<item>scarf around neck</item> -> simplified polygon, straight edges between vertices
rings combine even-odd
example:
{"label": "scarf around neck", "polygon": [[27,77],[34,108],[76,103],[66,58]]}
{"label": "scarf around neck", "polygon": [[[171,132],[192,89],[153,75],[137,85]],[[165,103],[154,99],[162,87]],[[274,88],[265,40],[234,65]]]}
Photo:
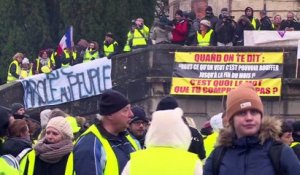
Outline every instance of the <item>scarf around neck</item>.
{"label": "scarf around neck", "polygon": [[63,157],[73,151],[73,144],[71,140],[63,140],[57,143],[53,144],[45,143],[45,140],[43,140],[37,144],[34,148],[35,152],[36,150],[36,155],[39,156],[40,159],[48,163],[56,163],[60,161]]}

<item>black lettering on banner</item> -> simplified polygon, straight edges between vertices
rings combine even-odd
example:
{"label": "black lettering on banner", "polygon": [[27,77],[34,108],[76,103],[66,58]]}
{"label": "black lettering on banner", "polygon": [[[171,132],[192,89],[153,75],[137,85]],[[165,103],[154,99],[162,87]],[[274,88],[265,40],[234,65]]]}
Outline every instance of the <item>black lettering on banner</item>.
{"label": "black lettering on banner", "polygon": [[103,90],[107,89],[106,81],[111,79],[111,72],[107,72],[110,71],[111,71],[111,66],[107,65],[105,66],[103,66],[103,73],[102,71],[103,75],[103,78],[102,76],[103,81],[103,85],[104,89],[102,90],[99,91],[102,92],[103,92]]}
{"label": "black lettering on banner", "polygon": [[[111,86],[108,82],[110,82],[111,78],[111,65],[106,65],[84,70],[81,72],[78,71],[76,72],[71,69],[62,69],[56,70],[48,74],[46,74],[44,78],[41,78],[22,80],[22,82],[24,89],[24,102],[26,107],[35,107],[42,106],[46,104],[49,105],[63,103],[73,101],[78,99],[85,98],[90,96],[99,94]],[[65,81],[61,82],[63,78]]]}
{"label": "black lettering on banner", "polygon": [[53,87],[53,81],[58,80],[60,76],[59,75],[58,71],[54,71],[56,72],[52,72],[48,74],[47,73],[47,78],[49,81],[49,85],[51,97],[51,100],[48,101],[48,103],[55,103],[60,101],[59,99],[55,99],[54,96],[55,92],[56,94],[58,90],[57,89]]}

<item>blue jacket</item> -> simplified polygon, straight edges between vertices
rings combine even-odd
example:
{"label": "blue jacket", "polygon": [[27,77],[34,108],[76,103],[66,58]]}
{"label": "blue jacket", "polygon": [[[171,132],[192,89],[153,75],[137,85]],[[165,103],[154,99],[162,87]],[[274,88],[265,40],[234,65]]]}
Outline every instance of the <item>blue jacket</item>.
{"label": "blue jacket", "polygon": [[[105,152],[101,143],[94,134],[90,133],[80,138],[74,149],[74,160],[75,164],[74,167],[77,175],[103,175],[104,170],[106,161],[106,156]],[[130,158],[130,153],[135,151],[128,140],[127,141],[126,136],[127,132],[123,132],[116,136],[110,134],[103,128],[101,124],[98,124],[97,127],[99,131],[109,142],[116,156],[118,161],[120,175],[127,162]]]}
{"label": "blue jacket", "polygon": [[[266,141],[263,145],[260,144],[258,137],[245,137],[232,141],[234,142],[232,147],[228,147],[221,162],[219,171],[219,175],[271,175],[275,175],[274,169],[268,154],[268,152],[272,144],[271,140]],[[281,163],[281,169],[286,172],[287,175],[294,175],[299,174],[300,170],[300,163],[297,159],[292,149],[291,150],[286,144],[282,150],[280,161]],[[207,160],[204,169],[204,175],[213,175],[212,164],[212,160],[213,152],[211,156]]]}

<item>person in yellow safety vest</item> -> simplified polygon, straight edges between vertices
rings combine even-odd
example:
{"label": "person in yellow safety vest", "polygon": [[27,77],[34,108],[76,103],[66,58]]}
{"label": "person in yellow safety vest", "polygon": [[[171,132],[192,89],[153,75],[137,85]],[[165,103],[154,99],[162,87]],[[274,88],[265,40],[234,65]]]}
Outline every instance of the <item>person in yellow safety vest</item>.
{"label": "person in yellow safety vest", "polygon": [[21,71],[21,64],[24,57],[25,56],[21,53],[16,53],[13,58],[13,60],[10,64],[8,69],[7,82],[8,83],[12,82],[19,79]]}
{"label": "person in yellow safety vest", "polygon": [[62,67],[61,66],[60,58],[57,54],[57,52],[51,49],[48,49],[48,52],[50,56],[50,59],[53,65],[54,69],[58,69]]}
{"label": "person in yellow safety vest", "polygon": [[300,161],[300,121],[295,121],[297,122],[294,122],[292,126],[293,126],[293,135],[292,133],[293,139],[294,141],[292,142],[291,147],[294,151]]}
{"label": "person in yellow safety vest", "polygon": [[72,49],[66,48],[66,50],[65,48],[61,57],[61,63],[62,61],[61,67],[65,68],[76,64],[77,60],[76,61],[77,57],[77,52],[74,51],[72,47]]}
{"label": "person in yellow safety vest", "polygon": [[[137,18],[134,25],[132,25],[131,30],[128,32],[127,37],[127,42],[128,44],[131,48],[132,49],[144,48],[144,47],[148,46],[149,41],[149,28],[144,24],[144,20],[141,18]],[[124,49],[125,51],[125,48]]]}
{"label": "person in yellow safety vest", "polygon": [[0,174],[3,175],[19,175],[19,166],[18,162],[13,156],[9,155],[3,155],[2,148],[3,142],[4,144],[4,139],[7,135],[8,131],[8,128],[11,123],[13,123],[14,118],[10,115],[8,111],[2,108],[0,108],[0,119],[1,117],[0,124]]}
{"label": "person in yellow safety vest", "polygon": [[210,120],[210,124],[213,129],[213,133],[212,134],[207,136],[207,137],[204,141],[204,145],[206,153],[206,158],[208,158],[209,157],[211,153],[214,149],[216,145],[219,134],[220,129],[224,128],[223,127],[223,122],[222,117],[223,119],[223,113],[219,113],[219,114],[213,116]]}
{"label": "person in yellow safety vest", "polygon": [[48,55],[48,52],[45,50],[41,50],[39,54],[39,56],[35,61],[33,65],[33,73],[36,74],[45,73],[49,73],[53,70],[54,66],[51,60]]}
{"label": "person in yellow safety vest", "polygon": [[94,41],[93,41],[89,43],[89,46],[85,51],[83,62],[86,62],[97,59],[98,57],[99,59],[99,50],[98,52],[99,48],[98,43]]}
{"label": "person in yellow safety vest", "polygon": [[96,123],[89,127],[78,139],[74,149],[75,167],[76,175],[84,175],[88,174],[99,175],[119,175],[130,157],[130,153],[140,149],[138,142],[129,135],[126,130],[128,128],[130,119],[133,115],[128,99],[124,95],[117,91],[113,90],[106,90],[100,95],[99,112],[101,119]]}
{"label": "person in yellow safety vest", "polygon": [[0,157],[0,174],[3,175],[19,175],[19,164],[17,160],[13,156],[9,155],[4,155]]}
{"label": "person in yellow safety vest", "polygon": [[43,175],[47,172],[46,174],[51,175],[55,175],[59,174],[64,175],[74,175],[73,162],[73,145],[72,141],[73,137],[73,133],[71,127],[67,121],[67,119],[61,116],[51,118],[46,127],[45,136],[34,146],[32,150],[25,155],[22,159],[20,163],[20,175]]}
{"label": "person in yellow safety vest", "polygon": [[114,38],[113,34],[111,32],[107,32],[109,33],[106,33],[104,42],[103,43],[102,52],[105,54],[103,55],[109,58],[119,53],[119,49],[118,42],[115,41]]}
{"label": "person in yellow safety vest", "polygon": [[131,31],[135,30],[132,28],[136,26],[134,24],[133,26],[132,24],[131,29],[127,34],[127,39],[125,45],[123,49],[123,52],[127,53],[125,52],[131,52],[132,50],[132,42],[131,38],[132,32]]}
{"label": "person in yellow safety vest", "polygon": [[204,19],[200,21],[200,26],[198,31],[197,32],[197,45],[200,46],[214,46],[216,45],[216,41],[215,36],[213,29],[211,29],[211,25],[209,21],[205,19]]}
{"label": "person in yellow safety vest", "polygon": [[131,154],[131,158],[123,170],[122,175],[155,175],[202,175],[202,165],[199,157],[195,154],[187,151],[191,143],[191,133],[188,127],[182,119],[183,113],[182,108],[174,108],[176,109],[165,110],[161,110],[154,112],[152,116],[152,120],[147,133],[145,142],[146,146],[146,150],[140,150]]}
{"label": "person in yellow safety vest", "polygon": [[249,7],[248,6],[245,10],[245,14],[248,19],[249,19],[251,23],[254,28],[254,30],[259,30],[260,28],[260,23],[258,19],[256,18],[254,18],[254,12],[253,8]]}
{"label": "person in yellow safety vest", "polygon": [[33,64],[31,63],[30,62],[28,58],[24,58],[22,61],[21,67],[21,71],[19,79],[23,79],[33,75],[32,70],[32,68]]}

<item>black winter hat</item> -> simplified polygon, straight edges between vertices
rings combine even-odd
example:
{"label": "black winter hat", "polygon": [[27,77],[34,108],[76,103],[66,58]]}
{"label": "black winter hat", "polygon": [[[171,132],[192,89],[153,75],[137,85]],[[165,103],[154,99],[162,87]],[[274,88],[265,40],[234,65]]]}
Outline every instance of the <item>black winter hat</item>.
{"label": "black winter hat", "polygon": [[140,107],[136,106],[132,108],[131,109],[133,113],[133,116],[129,123],[131,124],[131,123],[135,121],[140,120],[147,122],[149,122],[149,120],[146,116],[146,114],[144,110],[145,109],[143,109]]}
{"label": "black winter hat", "polygon": [[167,96],[167,97],[162,98],[160,102],[159,102],[157,106],[156,111],[161,110],[167,110],[174,109],[178,107],[178,104],[175,98],[171,96]]}
{"label": "black winter hat", "polygon": [[100,115],[109,115],[114,113],[120,110],[130,103],[129,102],[127,98],[122,94],[120,92],[113,90],[107,90],[103,92],[100,97],[100,103],[99,105],[100,109],[99,111]]}
{"label": "black winter hat", "polygon": [[12,114],[15,114],[19,109],[24,108],[24,105],[20,103],[13,103],[11,107],[11,110]]}
{"label": "black winter hat", "polygon": [[207,6],[205,11],[208,12],[212,12],[213,10],[211,6]]}
{"label": "black winter hat", "polygon": [[299,132],[300,130],[300,121],[297,121],[293,123],[293,131],[295,132]]}

